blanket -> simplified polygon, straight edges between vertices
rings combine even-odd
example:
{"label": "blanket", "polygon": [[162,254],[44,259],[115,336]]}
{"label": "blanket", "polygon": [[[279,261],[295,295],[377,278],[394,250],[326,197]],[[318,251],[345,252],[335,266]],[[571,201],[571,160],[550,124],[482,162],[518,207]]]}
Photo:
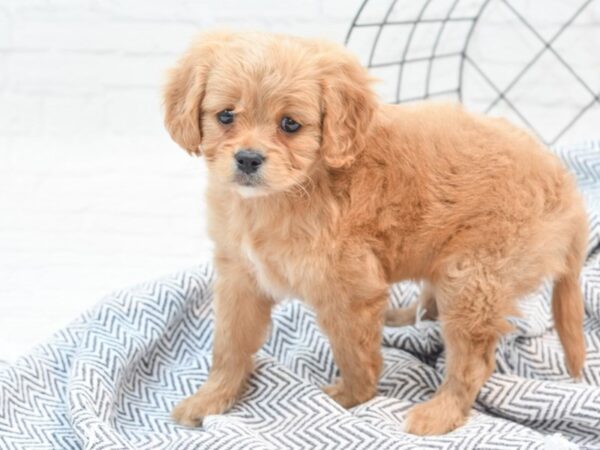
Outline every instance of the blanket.
{"label": "blanket", "polygon": [[[414,326],[384,329],[382,344],[384,365],[375,399],[345,411],[322,392],[319,387],[336,379],[336,368],[326,336],[316,327],[314,312],[297,300],[287,301],[275,308],[270,336],[256,357],[256,366],[243,396],[227,414],[206,417],[202,427],[192,429],[175,424],[168,415],[175,404],[205,382],[211,362],[213,327],[212,297],[213,270],[208,263],[143,285],[115,292],[33,351],[0,370],[0,449],[285,449],[326,448],[419,449],[428,448],[531,449],[600,448],[600,141],[555,150],[576,176],[587,205],[591,229],[587,261],[580,281],[585,295],[587,360],[581,381],[568,378],[558,337],[553,329],[549,304],[551,288],[548,283],[520,302],[524,315],[513,321],[516,331],[503,338],[497,350],[497,369],[482,389],[466,425],[444,436],[420,437],[403,433],[402,423],[410,406],[430,398],[443,379],[445,356],[438,322],[420,321]],[[397,307],[415,300],[419,287],[406,281],[390,287],[390,302]]]}

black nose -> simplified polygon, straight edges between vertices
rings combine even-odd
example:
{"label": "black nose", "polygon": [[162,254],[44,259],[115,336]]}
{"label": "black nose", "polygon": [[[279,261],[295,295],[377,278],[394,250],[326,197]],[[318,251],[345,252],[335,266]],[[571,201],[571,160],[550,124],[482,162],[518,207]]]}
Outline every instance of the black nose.
{"label": "black nose", "polygon": [[263,162],[264,158],[261,154],[255,151],[250,150],[240,150],[234,156],[237,164],[237,168],[243,172],[247,174],[251,174],[257,171]]}

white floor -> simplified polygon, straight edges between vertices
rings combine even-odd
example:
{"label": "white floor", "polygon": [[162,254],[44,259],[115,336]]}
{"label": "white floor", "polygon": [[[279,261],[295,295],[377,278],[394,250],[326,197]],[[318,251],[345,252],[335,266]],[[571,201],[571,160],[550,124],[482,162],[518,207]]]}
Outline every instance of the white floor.
{"label": "white floor", "polygon": [[204,222],[204,165],[202,160],[190,157],[169,140],[166,134],[161,138],[128,138],[74,139],[0,138],[0,359],[11,361],[89,308],[110,291],[197,264],[210,258],[211,246],[206,236]]}

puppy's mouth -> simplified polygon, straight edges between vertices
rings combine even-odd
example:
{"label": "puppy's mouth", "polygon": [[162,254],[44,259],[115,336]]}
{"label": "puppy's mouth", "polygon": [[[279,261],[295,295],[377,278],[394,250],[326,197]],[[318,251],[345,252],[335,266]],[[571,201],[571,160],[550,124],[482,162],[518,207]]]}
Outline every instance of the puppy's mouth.
{"label": "puppy's mouth", "polygon": [[234,183],[240,186],[247,187],[258,187],[265,186],[260,176],[256,173],[248,174],[238,171],[235,172],[233,179]]}
{"label": "puppy's mouth", "polygon": [[248,174],[237,171],[233,178],[234,189],[241,197],[246,199],[250,198],[261,197],[267,195],[269,191],[263,179],[256,173]]}

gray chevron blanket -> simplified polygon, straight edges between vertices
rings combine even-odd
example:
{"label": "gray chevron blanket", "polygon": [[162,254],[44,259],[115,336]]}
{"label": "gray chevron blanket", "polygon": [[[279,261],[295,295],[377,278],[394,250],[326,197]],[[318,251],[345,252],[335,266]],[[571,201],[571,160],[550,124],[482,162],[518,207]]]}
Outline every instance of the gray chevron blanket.
{"label": "gray chevron blanket", "polygon": [[[211,306],[213,273],[208,264],[133,288],[115,292],[82,317],[12,365],[0,369],[0,449],[252,449],[340,449],[421,449],[425,448],[536,449],[600,448],[600,142],[591,142],[573,148],[556,150],[576,175],[586,199],[591,225],[588,260],[581,281],[585,292],[587,359],[581,382],[568,379],[558,338],[552,327],[549,308],[549,286],[542,286],[538,292],[522,300],[523,317],[515,320],[516,332],[504,338],[497,352],[497,370],[482,389],[467,425],[445,436],[422,438],[403,433],[402,421],[409,407],[430,397],[442,380],[444,352],[438,323],[422,321],[415,326],[385,329],[383,340],[384,367],[376,398],[347,411],[328,398],[318,387],[335,379],[336,370],[328,342],[315,323],[314,314],[297,300],[284,303],[275,310],[270,338],[256,357],[256,367],[244,396],[228,414],[208,417],[201,428],[191,429],[174,424],[168,413],[179,399],[190,394],[206,379],[210,363],[213,325]],[[414,300],[418,290],[414,284],[404,283],[391,287],[391,301],[398,307]]]}

